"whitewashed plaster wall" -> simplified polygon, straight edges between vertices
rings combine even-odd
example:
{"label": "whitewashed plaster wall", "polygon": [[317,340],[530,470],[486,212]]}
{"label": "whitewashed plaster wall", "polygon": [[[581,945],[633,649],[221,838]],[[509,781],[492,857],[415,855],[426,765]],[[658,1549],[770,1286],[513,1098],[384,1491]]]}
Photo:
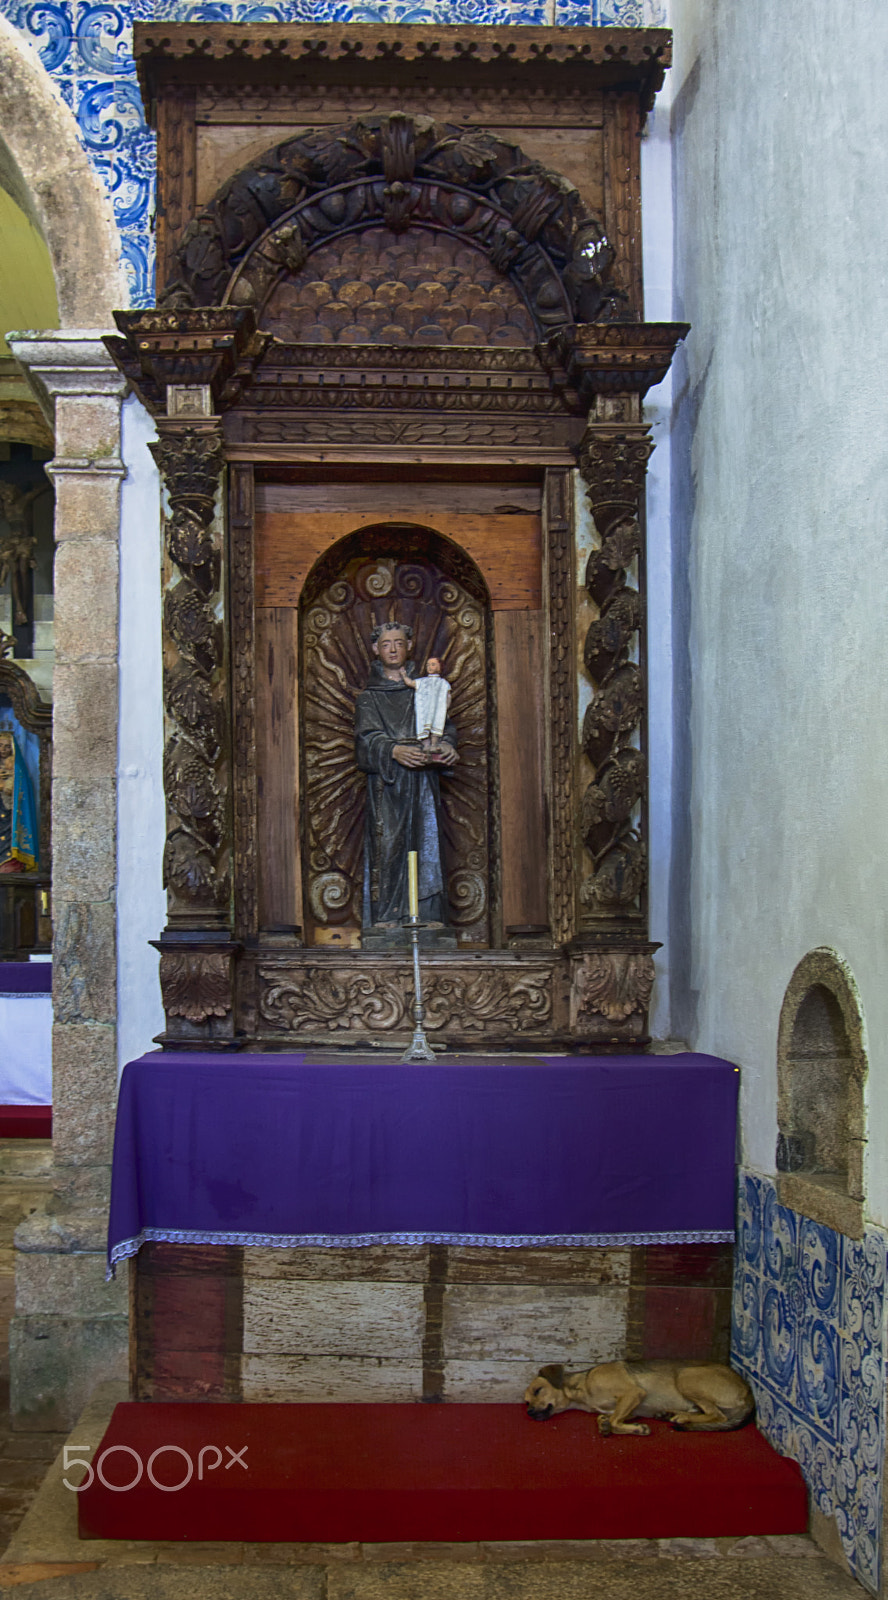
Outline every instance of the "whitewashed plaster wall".
{"label": "whitewashed plaster wall", "polygon": [[[884,425],[886,332],[884,286],[888,245],[883,90],[888,59],[888,15],[883,0],[857,0],[851,48],[846,10],[827,0],[673,0],[676,317],[694,325],[674,378],[678,406],[673,464],[677,682],[677,819],[672,892],[676,1024],[697,1048],[731,1057],[743,1068],[744,1162],[773,1173],[776,1130],[776,1039],[781,1000],[795,965],[813,947],[830,946],[847,962],[858,983],[867,1026],[869,1061],[868,1215],[888,1221],[888,991],[885,970],[888,911],[888,761],[886,589],[888,585],[888,442]],[[683,660],[681,641],[687,624],[691,646]]]}
{"label": "whitewashed plaster wall", "polygon": [[[670,1002],[673,949],[670,888],[673,841],[673,685],[674,681],[671,528],[671,445],[673,381],[671,371],[663,383],[650,391],[645,402],[645,419],[652,425],[655,448],[648,466],[647,508],[649,832],[649,924],[652,939],[663,942],[655,957],[656,979],[649,1026],[654,1037],[662,1040],[675,1034]],[[642,207],[645,320],[666,321],[672,320],[673,226],[672,171],[670,127],[672,84],[670,72],[646,125],[642,141]]]}
{"label": "whitewashed plaster wall", "polygon": [[126,1062],[155,1047],[151,1040],[165,1027],[158,977],[158,954],[147,942],[158,937],[166,921],[166,901],[160,880],[165,831],[165,812],[162,777],[161,552],[159,475],[147,444],[156,437],[153,420],[133,396],[124,404],[122,454],[126,470],[121,503],[118,784],[118,1051],[120,1070]]}

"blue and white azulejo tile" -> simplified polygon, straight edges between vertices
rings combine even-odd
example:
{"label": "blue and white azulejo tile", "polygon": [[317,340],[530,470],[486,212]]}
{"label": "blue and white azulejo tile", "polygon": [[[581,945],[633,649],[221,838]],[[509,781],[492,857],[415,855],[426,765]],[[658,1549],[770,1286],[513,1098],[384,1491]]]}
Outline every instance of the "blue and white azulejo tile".
{"label": "blue and white azulejo tile", "polygon": [[850,1565],[859,1580],[875,1594],[879,1587],[882,1490],[885,1447],[885,1383],[886,1235],[868,1227],[862,1240],[851,1239],[779,1205],[773,1181],[743,1172],[738,1193],[738,1239],[733,1298],[732,1360],[748,1377],[756,1396],[759,1425],[778,1449],[799,1461],[819,1511],[836,1521]]}

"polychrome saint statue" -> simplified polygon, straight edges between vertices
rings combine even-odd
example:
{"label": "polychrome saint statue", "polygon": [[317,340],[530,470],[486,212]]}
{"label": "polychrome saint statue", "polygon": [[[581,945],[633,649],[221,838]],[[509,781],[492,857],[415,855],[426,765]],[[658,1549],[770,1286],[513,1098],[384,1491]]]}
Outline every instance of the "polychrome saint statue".
{"label": "polychrome saint statue", "polygon": [[458,759],[453,723],[446,721],[439,745],[433,751],[416,737],[415,691],[404,679],[417,676],[409,656],[414,634],[408,625],[390,621],[374,628],[371,637],[373,660],[366,689],[357,696],[355,718],[356,762],[366,775],[363,928],[397,929],[408,912],[407,852],[418,851],[419,913],[423,922],[442,925],[447,923],[447,896],[443,856],[439,769],[453,766]]}

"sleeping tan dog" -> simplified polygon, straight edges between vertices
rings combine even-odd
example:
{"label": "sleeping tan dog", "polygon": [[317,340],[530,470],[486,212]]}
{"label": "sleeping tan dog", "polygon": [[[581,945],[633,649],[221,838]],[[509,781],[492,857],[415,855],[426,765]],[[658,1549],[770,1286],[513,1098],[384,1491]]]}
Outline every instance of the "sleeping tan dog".
{"label": "sleeping tan dog", "polygon": [[700,1431],[723,1431],[740,1427],[754,1411],[754,1398],[742,1376],[721,1364],[659,1360],[635,1363],[611,1362],[578,1372],[566,1372],[562,1366],[545,1366],[526,1390],[524,1399],[530,1418],[544,1420],[571,1407],[599,1413],[600,1434],[647,1434],[651,1431],[645,1423],[627,1421],[632,1415],[668,1417],[675,1428]]}

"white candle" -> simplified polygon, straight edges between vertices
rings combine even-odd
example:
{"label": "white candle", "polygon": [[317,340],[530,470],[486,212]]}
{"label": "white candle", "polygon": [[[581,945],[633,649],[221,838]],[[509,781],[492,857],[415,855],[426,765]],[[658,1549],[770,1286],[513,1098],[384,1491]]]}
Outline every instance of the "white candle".
{"label": "white candle", "polygon": [[411,917],[418,917],[418,860],[416,851],[409,851],[408,856],[408,893],[409,913]]}

